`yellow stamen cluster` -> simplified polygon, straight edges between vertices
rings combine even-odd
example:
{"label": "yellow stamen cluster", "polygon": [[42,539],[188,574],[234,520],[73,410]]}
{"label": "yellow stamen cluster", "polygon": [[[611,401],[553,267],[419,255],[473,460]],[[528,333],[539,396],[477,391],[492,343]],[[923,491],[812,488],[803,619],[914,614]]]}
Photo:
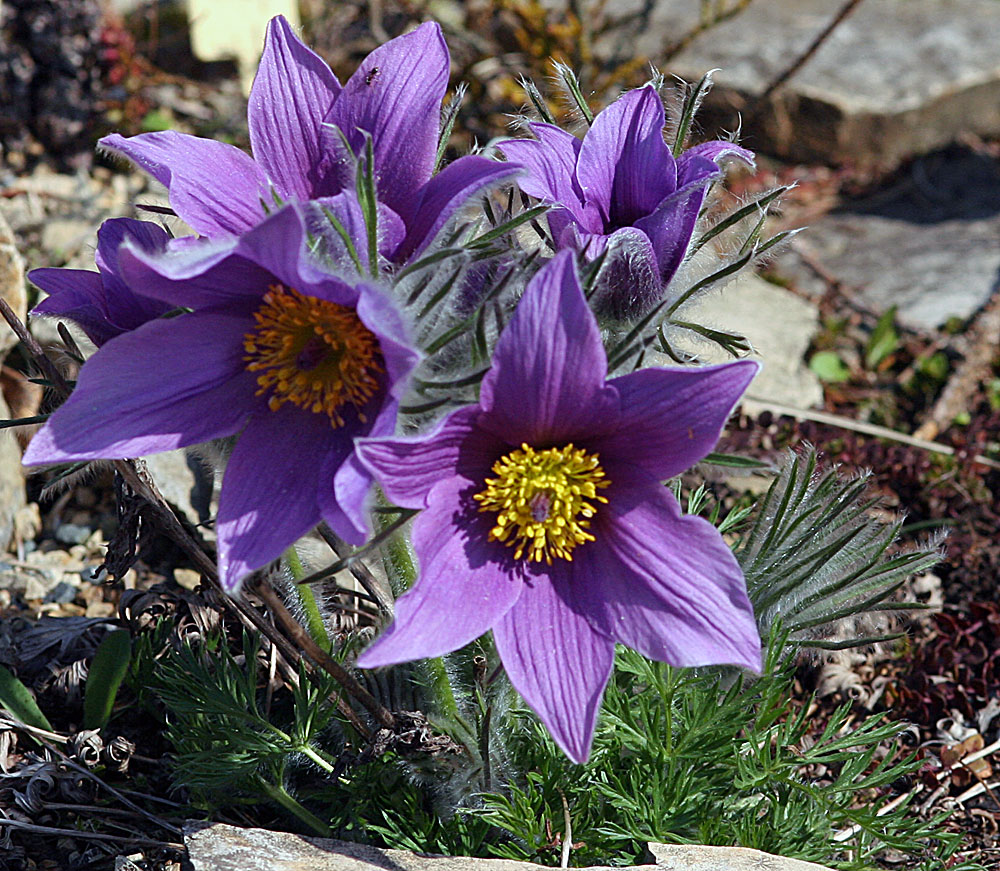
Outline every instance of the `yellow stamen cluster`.
{"label": "yellow stamen cluster", "polygon": [[496,523],[489,535],[489,540],[505,542],[508,547],[515,547],[515,560],[526,556],[529,561],[552,563],[554,556],[572,561],[572,551],[577,545],[596,539],[587,531],[596,509],[592,502],[608,502],[597,491],[610,485],[597,456],[570,444],[560,448],[549,448],[537,451],[526,444],[502,457],[491,467],[497,478],[485,478],[486,489],[472,497],[480,504],[479,512],[497,512]]}
{"label": "yellow stamen cluster", "polygon": [[[279,284],[271,286],[263,298],[263,303],[255,314],[256,328],[245,335],[243,343],[248,371],[257,372],[258,396],[271,393],[267,403],[273,412],[288,402],[314,413],[326,413],[334,427],[345,425],[341,411],[348,402],[360,410],[380,388],[375,374],[384,371],[377,338],[361,321],[354,309],[332,302],[308,296]],[[359,412],[358,417],[363,423],[367,419]]]}

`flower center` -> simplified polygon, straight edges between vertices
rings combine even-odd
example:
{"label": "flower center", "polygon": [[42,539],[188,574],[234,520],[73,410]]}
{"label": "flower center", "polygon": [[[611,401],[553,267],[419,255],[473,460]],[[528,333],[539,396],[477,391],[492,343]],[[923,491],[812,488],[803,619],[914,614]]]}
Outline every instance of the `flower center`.
{"label": "flower center", "polygon": [[376,374],[384,371],[377,338],[361,321],[354,309],[336,303],[307,296],[296,290],[277,284],[269,287],[261,306],[254,315],[257,328],[243,336],[247,371],[257,372],[258,396],[269,393],[268,406],[274,412],[287,402],[314,413],[326,413],[334,427],[343,426],[342,408],[348,404],[356,406],[361,423],[367,420],[360,410],[380,388]]}
{"label": "flower center", "polygon": [[484,479],[485,489],[472,497],[480,503],[479,512],[496,511],[496,523],[489,535],[489,541],[501,541],[516,548],[514,557],[551,564],[554,556],[571,561],[573,548],[595,538],[587,531],[596,510],[594,502],[608,502],[597,491],[610,485],[596,455],[569,444],[561,448],[549,448],[538,451],[523,443],[520,447],[500,458],[491,468],[497,477]]}

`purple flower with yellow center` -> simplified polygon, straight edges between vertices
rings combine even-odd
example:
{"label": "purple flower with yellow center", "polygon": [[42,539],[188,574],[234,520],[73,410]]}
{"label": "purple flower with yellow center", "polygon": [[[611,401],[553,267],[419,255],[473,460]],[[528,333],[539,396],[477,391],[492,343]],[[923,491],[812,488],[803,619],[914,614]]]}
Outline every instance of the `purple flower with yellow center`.
{"label": "purple flower with yellow center", "polygon": [[491,629],[499,655],[513,684],[572,760],[588,758],[599,702],[611,671],[616,640],[652,658],[683,667],[727,663],[759,671],[762,651],[742,571],[716,528],[702,518],[685,515],[663,481],[683,471],[711,451],[729,414],[758,369],[750,360],[706,368],[646,369],[610,380],[597,324],[582,293],[571,252],[562,252],[532,280],[496,347],[491,369],[482,381],[479,404],[451,412],[432,433],[416,438],[363,439],[357,453],[395,504],[421,510],[411,532],[420,573],[412,589],[398,600],[394,622],[358,660],[360,667],[382,666],[454,651]]}
{"label": "purple flower with yellow center", "polygon": [[50,295],[32,309],[32,315],[64,317],[74,321],[97,346],[164,314],[172,308],[168,303],[141,295],[128,286],[122,278],[118,261],[118,249],[126,237],[139,248],[149,253],[163,252],[172,238],[157,224],[126,218],[116,218],[104,222],[98,231],[98,241],[95,259],[98,271],[58,268],[43,268],[32,270],[28,276],[30,280]]}
{"label": "purple flower with yellow center", "polygon": [[372,476],[354,456],[354,437],[393,433],[399,400],[419,355],[408,343],[404,322],[389,297],[370,284],[351,284],[323,271],[309,259],[303,217],[290,205],[239,238],[191,245],[156,255],[127,240],[118,253],[124,283],[187,313],[150,322],[108,341],[82,367],[76,389],[33,439],[24,458],[26,464],[140,456],[232,436],[236,437],[223,477],[217,523],[220,576],[225,587],[233,590],[247,573],[271,561],[323,519],[346,541],[360,545],[370,532],[366,504]]}
{"label": "purple flower with yellow center", "polygon": [[249,99],[248,118],[253,158],[233,145],[171,131],[148,133],[126,138],[116,133],[102,139],[100,145],[130,159],[168,188],[172,208],[198,233],[211,237],[243,233],[260,222],[277,198],[284,202],[318,200],[347,226],[364,263],[368,259],[366,235],[356,229],[361,219],[350,159],[345,159],[344,139],[355,156],[365,154],[367,136],[371,138],[379,211],[379,251],[396,263],[422,251],[462,205],[478,192],[515,174],[517,167],[476,156],[461,157],[433,176],[440,129],[440,107],[448,85],[450,57],[439,26],[431,21],[373,50],[343,87],[325,62],[299,40],[284,17],[278,16],[269,23],[263,54]]}
{"label": "purple flower with yellow center", "polygon": [[662,102],[654,86],[649,85],[627,92],[597,115],[582,140],[551,124],[530,123],[537,140],[509,140],[500,146],[505,155],[523,166],[525,172],[516,182],[524,192],[556,207],[546,214],[556,249],[573,248],[591,261],[606,253],[607,258],[596,307],[603,314],[619,318],[635,317],[661,298],[664,289],[685,259],[709,184],[721,176],[719,161],[730,155],[753,167],[752,153],[730,142],[712,141],[687,149],[676,159],[662,137],[665,118]]}

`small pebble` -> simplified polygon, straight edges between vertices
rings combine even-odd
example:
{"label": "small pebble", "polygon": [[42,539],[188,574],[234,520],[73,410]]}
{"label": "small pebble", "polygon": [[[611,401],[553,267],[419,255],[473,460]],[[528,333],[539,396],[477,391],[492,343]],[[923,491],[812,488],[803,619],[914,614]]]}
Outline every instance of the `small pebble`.
{"label": "small pebble", "polygon": [[60,525],[55,531],[55,539],[63,544],[74,545],[84,544],[93,532],[89,527],[71,523]]}
{"label": "small pebble", "polygon": [[106,569],[102,566],[89,566],[81,570],[81,579],[95,585],[103,584],[107,579],[108,575]]}
{"label": "small pebble", "polygon": [[72,602],[76,597],[78,591],[76,587],[64,581],[60,581],[44,598],[44,603],[51,603],[64,604]]}
{"label": "small pebble", "polygon": [[185,568],[176,568],[174,571],[174,578],[178,585],[188,590],[193,590],[197,588],[201,581],[201,577],[200,573],[194,570]]}
{"label": "small pebble", "polygon": [[38,503],[31,503],[18,510],[14,516],[14,529],[17,536],[26,544],[35,538],[42,528],[42,523]]}

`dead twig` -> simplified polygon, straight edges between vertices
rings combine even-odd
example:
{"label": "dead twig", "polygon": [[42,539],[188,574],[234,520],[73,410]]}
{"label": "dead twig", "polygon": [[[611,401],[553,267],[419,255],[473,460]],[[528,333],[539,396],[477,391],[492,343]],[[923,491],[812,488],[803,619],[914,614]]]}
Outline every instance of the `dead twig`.
{"label": "dead twig", "polygon": [[730,8],[701,17],[698,23],[686,32],[679,38],[664,48],[659,57],[661,63],[665,64],[679,54],[693,42],[702,33],[745,11],[753,0],[739,0]]}
{"label": "dead twig", "polygon": [[[826,412],[796,408],[748,393],[744,396],[760,406],[776,414],[789,416],[794,418],[837,427],[860,433],[890,440],[903,444],[948,456],[954,456],[956,452],[953,447],[895,431],[888,428]],[[1000,462],[981,455],[974,455],[973,461],[990,468],[1000,470]]]}
{"label": "dead twig", "polygon": [[61,836],[65,837],[158,847],[181,851],[185,850],[184,844],[167,842],[141,837],[128,837],[88,832],[75,829],[67,829],[37,825],[13,819],[0,818],[0,826],[4,826],[24,830],[32,833],[48,835],[54,837]]}
{"label": "dead twig", "polygon": [[964,337],[963,360],[956,367],[927,417],[914,434],[919,437],[933,439],[943,430],[948,428],[956,417],[968,408],[970,402],[979,389],[980,383],[989,377],[993,359],[1000,347],[1000,292],[977,314]]}
{"label": "dead twig", "polygon": [[183,835],[183,831],[169,822],[146,810],[128,798],[87,768],[78,764],[59,749],[47,741],[39,738],[40,742],[66,766],[82,776],[86,777],[105,790],[126,807],[161,828],[179,835]]}
{"label": "dead twig", "polygon": [[[391,598],[387,596],[378,580],[364,563],[358,562],[350,565],[349,569],[352,575],[361,585],[370,598],[376,603],[383,616],[391,619],[394,612],[394,606]],[[338,559],[342,559],[342,551],[345,544],[323,521],[318,528],[319,533]]]}
{"label": "dead twig", "polygon": [[377,701],[345,668],[322,649],[285,607],[279,596],[265,580],[261,579],[258,583],[255,592],[261,597],[289,634],[308,657],[329,674],[356,700],[368,710],[380,725],[391,730],[395,728],[396,724],[392,713]]}

